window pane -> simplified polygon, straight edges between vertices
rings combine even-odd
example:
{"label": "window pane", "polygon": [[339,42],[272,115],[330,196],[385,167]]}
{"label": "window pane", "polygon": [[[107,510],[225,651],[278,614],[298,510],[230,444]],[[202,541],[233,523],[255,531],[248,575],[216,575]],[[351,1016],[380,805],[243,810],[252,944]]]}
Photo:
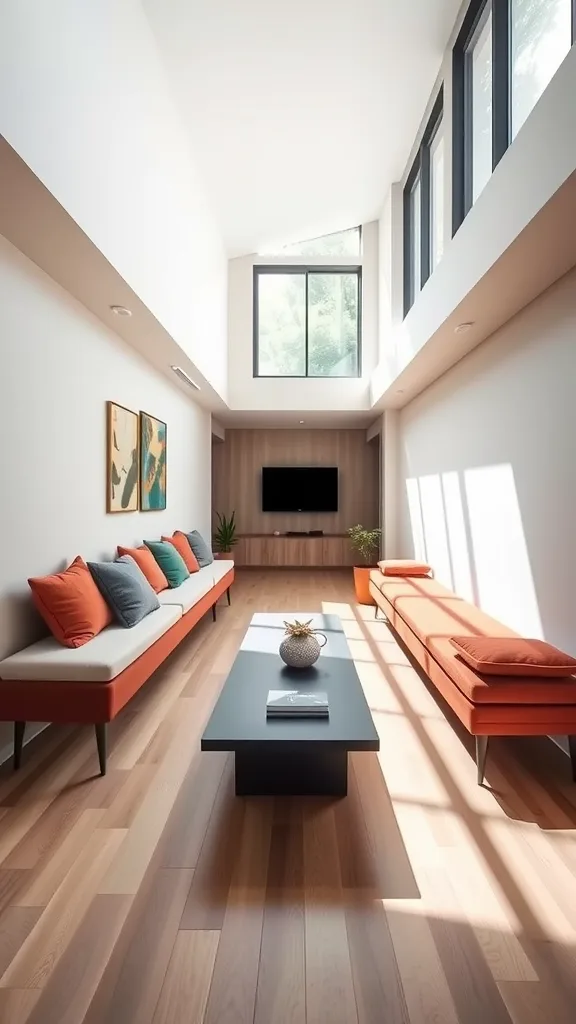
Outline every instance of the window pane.
{"label": "window pane", "polygon": [[571,47],[572,0],[511,0],[511,52],[512,74],[512,135],[515,135],[526,119]]}
{"label": "window pane", "polygon": [[309,375],[314,376],[324,376],[337,377],[356,376],[358,372],[358,275],[350,273],[309,273]]}
{"label": "window pane", "polygon": [[444,145],[443,122],[441,121],[435,133],[430,150],[431,200],[431,231],[430,235],[431,243],[431,266],[433,270],[442,258],[444,243]]}
{"label": "window pane", "polygon": [[490,7],[488,7],[476,38],[472,44],[470,56],[472,81],[472,196],[475,201],[485,186],[492,173],[492,15]]}
{"label": "window pane", "polygon": [[415,182],[410,195],[411,248],[410,259],[411,305],[421,288],[421,189],[420,178],[418,177]]}
{"label": "window pane", "polygon": [[259,348],[258,373],[263,376],[306,375],[305,357],[305,325],[306,319],[305,274],[283,273],[258,274],[258,344]]}
{"label": "window pane", "polygon": [[286,256],[308,256],[312,257],[331,256],[345,256],[360,257],[360,241],[361,233],[358,227],[353,228],[319,237],[278,247],[270,247],[262,254]]}

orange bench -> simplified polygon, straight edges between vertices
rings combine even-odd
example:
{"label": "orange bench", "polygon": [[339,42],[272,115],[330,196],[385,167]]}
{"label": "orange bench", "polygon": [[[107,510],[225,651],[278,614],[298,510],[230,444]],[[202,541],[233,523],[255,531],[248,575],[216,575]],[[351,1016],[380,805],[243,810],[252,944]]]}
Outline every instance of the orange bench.
{"label": "orange bench", "polygon": [[[205,614],[211,609],[216,620],[216,602],[226,593],[230,604],[230,588],[234,580],[233,562],[219,563],[219,578],[213,577],[208,590],[186,611],[176,605],[168,603],[142,621],[144,626],[152,623],[155,616],[164,617],[161,634],[119,671],[111,668],[112,678],[106,678],[105,658],[90,655],[91,644],[94,651],[115,631],[121,638],[131,639],[141,624],[128,631],[116,626],[109,627],[82,647],[75,650],[61,647],[55,639],[49,638],[4,661],[0,666],[0,721],[14,721],[14,768],[20,766],[26,722],[94,723],[101,774],[106,773],[106,727]],[[86,667],[83,673],[74,668],[74,659],[87,658]],[[166,591],[166,601],[177,601],[179,590]],[[58,678],[58,658],[65,669],[65,678]],[[43,670],[34,675],[34,659]],[[50,659],[57,658],[50,671]],[[99,674],[105,678],[99,680],[93,677]],[[199,570],[205,574],[209,569]]]}
{"label": "orange bench", "polygon": [[470,734],[476,738],[476,757],[479,785],[483,780],[489,737],[495,735],[568,735],[573,777],[576,782],[576,678],[571,676],[564,679],[522,677],[483,676],[472,669],[461,659],[450,641],[453,636],[477,636],[506,637],[518,634],[449,590],[432,578],[386,576],[378,569],[370,573],[369,590],[378,608],[382,610],[397,633]]}

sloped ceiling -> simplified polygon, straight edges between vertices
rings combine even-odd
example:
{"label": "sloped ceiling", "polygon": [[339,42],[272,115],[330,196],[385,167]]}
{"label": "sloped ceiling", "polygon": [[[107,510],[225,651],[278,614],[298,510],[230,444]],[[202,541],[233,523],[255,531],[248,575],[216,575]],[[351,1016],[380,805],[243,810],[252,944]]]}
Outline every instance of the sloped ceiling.
{"label": "sloped ceiling", "polygon": [[377,217],[389,183],[400,177],[441,63],[443,52],[458,12],[458,0],[156,0],[142,0],[181,113],[190,132],[194,154],[230,256],[257,251],[270,243],[293,241],[365,222]]}

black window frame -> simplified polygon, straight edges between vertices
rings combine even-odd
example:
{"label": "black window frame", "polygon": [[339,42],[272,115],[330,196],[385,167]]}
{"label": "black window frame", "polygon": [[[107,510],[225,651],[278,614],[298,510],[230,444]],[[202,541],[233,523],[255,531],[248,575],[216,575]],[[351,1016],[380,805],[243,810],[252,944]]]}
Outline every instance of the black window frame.
{"label": "black window frame", "polygon": [[[358,264],[319,265],[309,264],[258,264],[253,267],[253,378],[264,379],[279,379],[283,380],[298,379],[332,380],[359,379],[362,375],[362,265]],[[357,371],[354,375],[339,376],[321,375],[309,373],[308,301],[308,284],[309,274],[351,274],[357,277],[358,300],[357,323]],[[259,372],[259,278],[265,274],[297,274],[305,275],[305,354],[306,374],[264,374]]]}
{"label": "black window frame", "polygon": [[[492,13],[492,173],[511,143],[511,108],[512,86],[511,49],[511,0],[471,0],[453,48],[452,59],[452,236],[456,233],[473,205],[472,150],[473,127],[472,120],[471,48],[479,23],[489,5]],[[572,0],[571,7],[572,18],[571,43],[576,42],[576,0]]]}
{"label": "black window frame", "polygon": [[430,153],[432,145],[442,124],[444,112],[444,88],[442,83],[435,100],[415,158],[405,183],[403,194],[404,317],[409,312],[416,298],[415,286],[412,270],[412,256],[414,248],[414,227],[411,214],[411,192],[420,178],[420,253],[415,255],[419,257],[420,275],[420,291],[432,273],[432,241],[431,228],[432,210]]}

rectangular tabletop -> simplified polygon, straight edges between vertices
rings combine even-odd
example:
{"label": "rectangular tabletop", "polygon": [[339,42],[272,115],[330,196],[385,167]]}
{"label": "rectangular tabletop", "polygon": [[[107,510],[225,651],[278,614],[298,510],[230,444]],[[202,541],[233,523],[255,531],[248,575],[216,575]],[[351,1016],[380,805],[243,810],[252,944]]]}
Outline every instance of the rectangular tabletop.
{"label": "rectangular tabletop", "polygon": [[[202,750],[263,751],[301,751],[319,745],[342,751],[367,750],[379,751],[379,738],[338,616],[302,612],[284,614],[255,613],[204,733],[201,743]],[[290,669],[281,660],[277,650],[285,634],[283,622],[295,620],[303,621],[313,620],[312,625],[323,632],[328,638],[316,665],[306,670]],[[311,719],[271,720],[266,717],[267,696],[270,689],[298,690],[305,692],[316,690],[328,692],[329,719]]]}

